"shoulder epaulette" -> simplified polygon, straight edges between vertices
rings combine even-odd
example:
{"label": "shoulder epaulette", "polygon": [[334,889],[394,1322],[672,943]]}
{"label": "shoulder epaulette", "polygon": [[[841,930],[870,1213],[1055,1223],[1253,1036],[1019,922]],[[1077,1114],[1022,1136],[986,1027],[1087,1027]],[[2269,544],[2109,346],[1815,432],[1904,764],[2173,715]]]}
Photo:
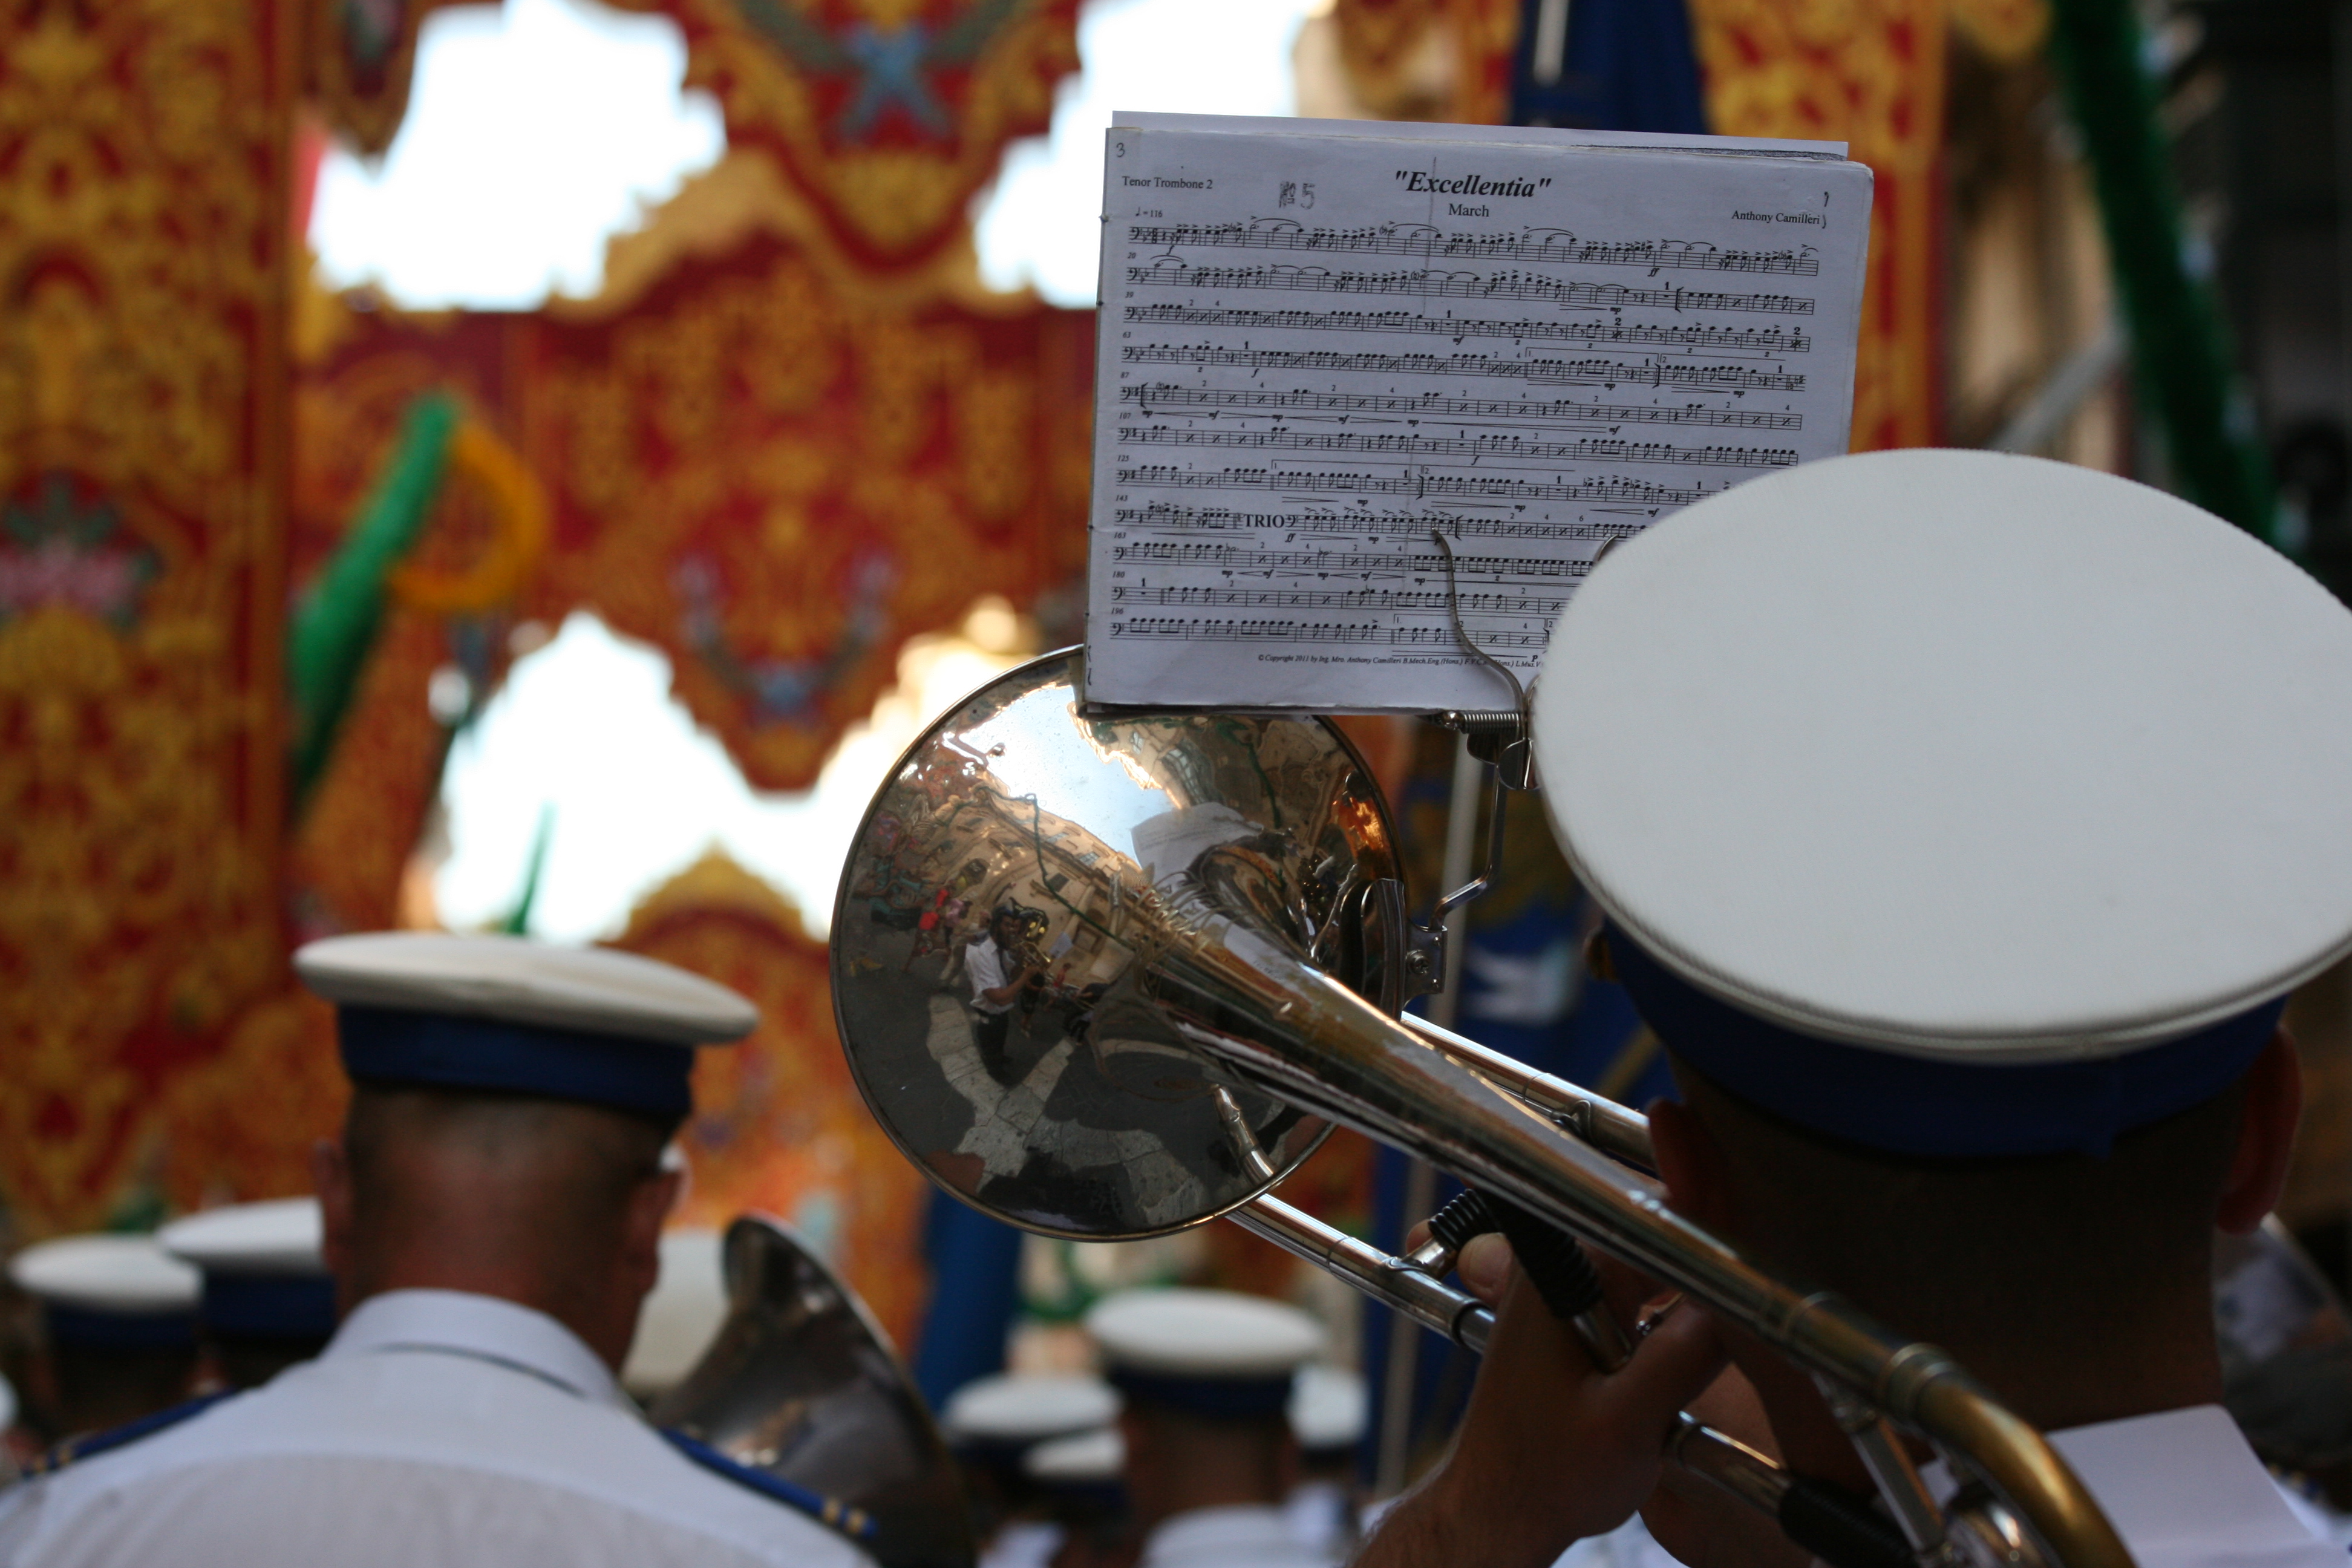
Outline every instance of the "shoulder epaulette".
{"label": "shoulder epaulette", "polygon": [[675,1428],[658,1428],[659,1435],[689,1460],[721,1477],[792,1507],[862,1544],[871,1542],[876,1533],[875,1521],[865,1510],[733,1459],[709,1445]]}
{"label": "shoulder epaulette", "polygon": [[26,1478],[50,1473],[95,1456],[121,1448],[177,1426],[242,1391],[231,1389],[195,1398],[109,1429],[67,1438],[28,1463],[23,1471]]}

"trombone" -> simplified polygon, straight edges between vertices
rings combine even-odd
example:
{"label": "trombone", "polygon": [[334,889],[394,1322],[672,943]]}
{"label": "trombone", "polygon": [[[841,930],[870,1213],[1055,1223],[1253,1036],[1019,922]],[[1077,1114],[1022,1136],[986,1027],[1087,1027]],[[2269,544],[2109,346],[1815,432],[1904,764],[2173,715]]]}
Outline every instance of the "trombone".
{"label": "trombone", "polygon": [[[870,806],[844,878],[832,942],[835,1016],[853,1075],[878,1121],[911,1161],[958,1199],[1025,1230],[1076,1239],[1135,1239],[1226,1216],[1475,1350],[1492,1323],[1482,1304],[1444,1282],[1445,1243],[1394,1258],[1332,1230],[1269,1194],[1337,1123],[1351,1126],[1450,1172],[1494,1201],[1501,1218],[1516,1208],[1691,1294],[1812,1373],[1875,1483],[1885,1513],[1685,1418],[1670,1443],[1673,1459],[1779,1520],[1790,1537],[1839,1568],[2128,1568],[2131,1559],[2090,1496],[2042,1435],[1998,1404],[1942,1351],[1891,1334],[1834,1295],[1794,1287],[1664,1205],[1647,1175],[1647,1123],[1637,1114],[1397,1011],[1413,978],[1435,972],[1427,936],[1408,926],[1387,810],[1362,761],[1328,721],[1304,716],[1088,710],[1074,650],[1036,659],[975,693],[917,740]],[[1024,1026],[1002,1084],[982,1067],[964,999],[921,963],[903,967],[905,937],[849,897],[869,857],[907,862],[910,842],[929,864],[984,866],[976,908],[1015,897],[1045,910],[1064,982]],[[1596,1297],[1566,1303],[1546,1290],[1555,1310],[1572,1317],[1604,1367],[1623,1355],[1623,1337]],[[1910,1460],[1905,1436],[1932,1447],[1963,1485],[1939,1506]]]}

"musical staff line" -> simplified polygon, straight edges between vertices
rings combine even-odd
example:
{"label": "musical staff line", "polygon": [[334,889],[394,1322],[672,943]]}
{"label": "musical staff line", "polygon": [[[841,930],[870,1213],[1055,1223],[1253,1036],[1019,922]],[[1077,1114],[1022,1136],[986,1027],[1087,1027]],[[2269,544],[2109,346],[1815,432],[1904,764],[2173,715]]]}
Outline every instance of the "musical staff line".
{"label": "musical staff line", "polygon": [[1342,331],[1433,335],[1450,338],[1489,337],[1594,344],[1642,344],[1768,354],[1811,353],[1811,336],[1781,328],[1734,328],[1696,324],[1685,326],[1642,326],[1623,322],[1528,321],[1502,319],[1432,317],[1402,310],[1382,312],[1270,310],[1167,304],[1124,306],[1124,320],[1138,323],[1196,326],[1229,331]]}
{"label": "musical staff line", "polygon": [[1702,488],[1661,485],[1618,476],[1570,481],[1532,481],[1507,478],[1423,473],[1391,478],[1359,473],[1229,468],[1211,471],[1150,466],[1118,470],[1117,484],[1139,488],[1210,488],[1412,496],[1418,500],[1445,496],[1520,502],[1538,500],[1623,501],[1646,506],[1676,506],[1693,503],[1706,492]]}
{"label": "musical staff line", "polygon": [[1122,444],[1256,449],[1303,450],[1428,458],[1463,456],[1528,462],[1627,462],[1702,467],[1765,468],[1793,467],[1799,459],[1794,450],[1719,447],[1688,447],[1660,442],[1633,442],[1600,437],[1557,442],[1532,440],[1514,434],[1463,437],[1384,433],[1183,429],[1155,426],[1120,427],[1117,437]]}
{"label": "musical staff line", "polygon": [[[1195,617],[1130,617],[1111,621],[1109,628],[1113,637],[1170,637],[1199,641],[1262,641],[1376,644],[1402,647],[1460,647],[1451,626],[1388,627],[1377,622],[1303,623],[1296,620],[1251,620]],[[1542,647],[1549,639],[1547,631],[1482,631],[1478,641],[1485,647]]]}
{"label": "musical staff line", "polygon": [[1398,515],[1365,512],[1254,512],[1221,508],[1197,508],[1156,501],[1143,507],[1118,508],[1113,515],[1117,528],[1181,533],[1196,530],[1217,530],[1426,538],[1433,526],[1442,528],[1451,536],[1566,540],[1605,540],[1636,533],[1642,525],[1634,522],[1545,522],[1443,514]]}
{"label": "musical staff line", "polygon": [[1811,246],[1779,250],[1741,250],[1683,241],[1580,241],[1566,230],[1535,229],[1514,235],[1445,234],[1429,226],[1388,224],[1352,229],[1310,229],[1285,221],[1255,220],[1249,224],[1130,224],[1128,243],[1142,246],[1234,247],[1518,261],[1538,263],[1816,276],[1820,264]]}
{"label": "musical staff line", "polygon": [[[1433,549],[1397,552],[1266,550],[1223,542],[1146,542],[1114,545],[1114,561],[1244,572],[1310,572],[1378,577],[1428,576],[1442,582],[1445,560]],[[1491,554],[1455,554],[1456,574],[1579,580],[1590,570],[1590,558],[1555,559]]]}
{"label": "musical staff line", "polygon": [[[1223,605],[1277,608],[1319,608],[1443,613],[1448,609],[1448,595],[1442,590],[1366,588],[1345,590],[1247,588],[1223,586],[1195,586],[1152,588],[1116,586],[1110,592],[1114,604],[1149,604],[1165,605]],[[1459,594],[1459,605],[1464,614],[1554,616],[1567,602],[1564,594],[1549,595],[1472,591]]]}
{"label": "musical staff line", "polygon": [[1806,296],[1695,290],[1675,286],[1649,290],[1623,284],[1563,280],[1512,271],[1486,275],[1423,269],[1381,273],[1333,272],[1320,268],[1278,266],[1257,268],[1199,268],[1164,258],[1150,265],[1129,267],[1126,280],[1131,285],[1206,290],[1280,290],[1462,299],[1512,299],[1555,302],[1562,306],[1612,310],[1648,308],[1674,310],[1814,314],[1815,300]]}
{"label": "musical staff line", "polygon": [[1165,383],[1119,387],[1119,401],[1138,405],[1144,414],[1182,408],[1274,413],[1300,410],[1316,413],[1391,415],[1429,420],[1449,416],[1531,423],[1576,425],[1661,424],[1796,431],[1802,427],[1801,414],[1758,409],[1582,404],[1565,399],[1539,402],[1452,397],[1430,392],[1420,396],[1181,387]]}
{"label": "musical staff line", "polygon": [[1451,377],[1479,376],[1524,379],[1532,385],[1647,385],[1717,392],[1750,390],[1797,393],[1806,385],[1805,373],[1767,370],[1743,365],[1673,364],[1654,359],[1645,365],[1609,359],[1558,360],[1514,360],[1477,354],[1437,355],[1220,348],[1210,345],[1122,345],[1122,360],[1131,363],[1166,363],[1319,373],[1420,374]]}

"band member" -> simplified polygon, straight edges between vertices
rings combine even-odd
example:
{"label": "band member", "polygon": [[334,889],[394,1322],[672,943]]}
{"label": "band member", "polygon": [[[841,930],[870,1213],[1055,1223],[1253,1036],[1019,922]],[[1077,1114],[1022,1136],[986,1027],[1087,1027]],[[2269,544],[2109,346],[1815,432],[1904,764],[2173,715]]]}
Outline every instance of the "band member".
{"label": "band member", "polygon": [[1369,1395],[1362,1375],[1349,1369],[1309,1364],[1298,1373],[1288,1409],[1288,1418],[1300,1452],[1301,1478],[1284,1501],[1295,1534],[1310,1550],[1330,1561],[1339,1561],[1352,1552],[1358,1539],[1359,1505],[1356,1481],[1360,1449],[1367,1426]]}
{"label": "band member", "polygon": [[1037,1445],[1023,1458],[1024,1475],[1040,1492],[1042,1507],[1055,1529],[1055,1546],[1040,1568],[1134,1568],[1141,1549],[1125,1489],[1125,1446],[1117,1426],[1108,1426]]}
{"label": "band member", "polygon": [[180,1404],[192,1393],[197,1372],[199,1273],[145,1236],[102,1234],[62,1237],[24,1247],[9,1261],[10,1282],[39,1303],[44,1351],[30,1368],[27,1415],[51,1442],[105,1430]]}
{"label": "band member", "polygon": [[1013,904],[1003,904],[994,910],[988,931],[965,949],[965,968],[971,988],[974,1039],[988,1072],[1002,1082],[1010,1079],[1008,1037],[1013,1012],[1025,990],[1038,981],[1043,966],[1022,961],[1026,939],[1025,913]]}
{"label": "band member", "polygon": [[173,1221],[157,1234],[162,1246],[204,1275],[199,1325],[207,1355],[221,1381],[233,1389],[259,1386],[288,1366],[313,1358],[327,1344],[336,1327],[335,1284],[325,1264],[319,1204],[313,1197],[225,1205]]}
{"label": "band member", "polygon": [[[2088,469],[1990,454],[1906,450],[1821,462],[1729,489],[1624,542],[1591,574],[1555,627],[1533,720],[1545,801],[1567,856],[1609,918],[1595,963],[1622,982],[1672,1057],[1678,1098],[1653,1108],[1651,1132],[1671,1205],[1794,1279],[1837,1290],[1896,1331],[1944,1346],[2067,1458],[2142,1568],[2341,1564],[2285,1505],[2224,1411],[2212,1319],[2212,1236],[2255,1226],[2278,1194],[2300,1101],[2296,1055],[2278,1026],[2284,993],[2352,948],[2352,614],[2268,547],[2177,499]],[[1810,1377],[1688,1300],[1664,1313],[1623,1371],[1602,1377],[1514,1273],[1499,1240],[1481,1238],[1462,1268],[1502,1311],[1456,1449],[1377,1531],[1366,1563],[1538,1564],[1641,1510],[1656,1538],[1685,1563],[1801,1563],[1805,1554],[1660,1462],[1660,1436],[1684,1405],[1812,1475],[1869,1492],[1871,1483]],[[1621,1279],[1621,1314],[1649,1293]]]}
{"label": "band member", "polygon": [[1120,1400],[1110,1385],[1093,1376],[1008,1373],[979,1378],[957,1390],[941,1413],[941,1427],[959,1462],[982,1546],[980,1568],[1045,1568],[1066,1533],[1025,1466],[1029,1455],[1041,1446],[1081,1433],[1100,1430],[1115,1419]]}
{"label": "band member", "polygon": [[657,1240],[681,1180],[662,1152],[688,1110],[694,1046],[748,1033],[757,1013],[736,994],[662,963],[614,952],[555,950],[514,939],[401,933],[334,938],[302,949],[296,961],[304,981],[338,1005],[341,1056],[354,1086],[342,1139],[316,1152],[324,1252],[345,1316],[323,1353],[268,1384],[80,1447],[47,1473],[0,1497],[0,1562],[12,1567],[178,1562],[271,1568],[299,1564],[786,1564],[851,1568],[870,1559],[816,1516],[838,1514],[644,1422],[614,1380],[657,1268]]}
{"label": "band member", "polygon": [[1226,1291],[1171,1289],[1124,1292],[1107,1298],[1089,1311],[1085,1324],[1101,1348],[1108,1379],[1127,1400],[1118,1423],[1124,1444],[1126,1489],[1144,1544],[1139,1568],[1317,1568],[1332,1561],[1301,1545],[1281,1505],[1298,1479],[1298,1452],[1286,1413],[1296,1373],[1324,1349],[1325,1333],[1312,1316],[1283,1303]]}

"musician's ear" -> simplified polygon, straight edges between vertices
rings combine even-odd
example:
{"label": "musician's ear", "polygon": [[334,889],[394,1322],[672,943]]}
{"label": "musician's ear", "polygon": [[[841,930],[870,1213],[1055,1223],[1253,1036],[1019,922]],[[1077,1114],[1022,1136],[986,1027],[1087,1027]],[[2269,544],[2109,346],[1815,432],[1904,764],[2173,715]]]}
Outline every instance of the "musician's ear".
{"label": "musician's ear", "polygon": [[1689,1106],[1661,1097],[1647,1108],[1650,1135],[1657,1173],[1667,1187],[1667,1201],[1674,1210],[1703,1226],[1725,1229],[1732,1197],[1728,1162],[1717,1138]]}
{"label": "musician's ear", "polygon": [[2237,1144],[2218,1207],[2217,1225],[2225,1232],[2242,1235],[2254,1229],[2275,1205],[2283,1189],[2303,1103],[2300,1062],[2293,1038],[2282,1024],[2245,1077]]}

